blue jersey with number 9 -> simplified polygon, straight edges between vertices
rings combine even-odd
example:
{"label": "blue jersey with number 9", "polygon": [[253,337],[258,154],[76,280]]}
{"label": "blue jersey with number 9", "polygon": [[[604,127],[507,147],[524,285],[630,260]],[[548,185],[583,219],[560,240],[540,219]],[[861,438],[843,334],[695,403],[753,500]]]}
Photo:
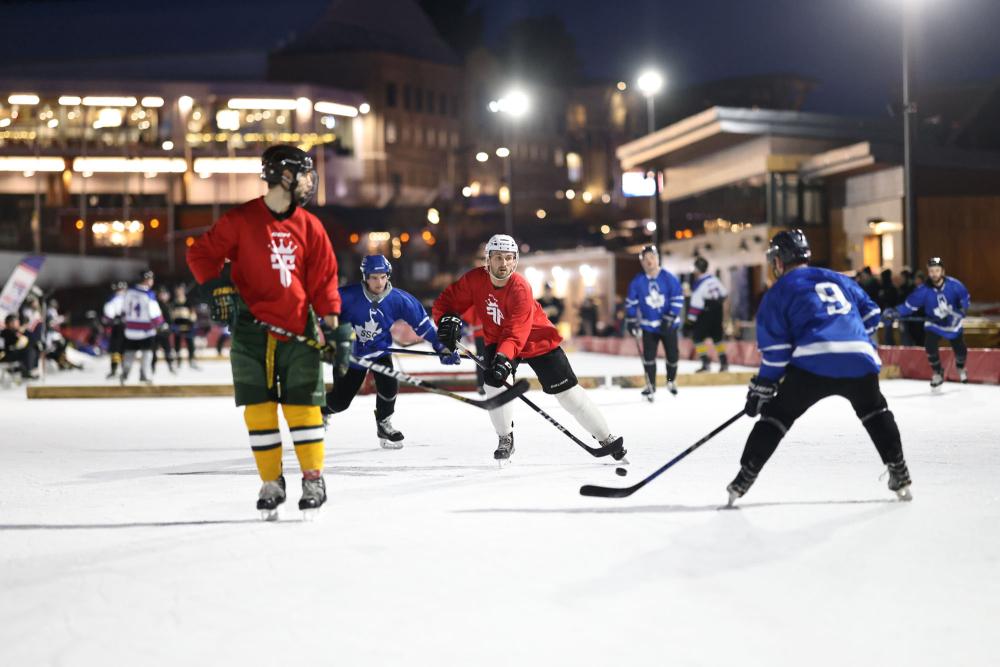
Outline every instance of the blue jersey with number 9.
{"label": "blue jersey with number 9", "polygon": [[857,377],[878,372],[881,365],[876,349],[870,337],[879,323],[880,309],[852,279],[827,269],[804,266],[787,271],[765,295],[757,315],[757,339],[762,358],[759,376],[774,381],[782,376],[787,366],[791,365],[821,376],[834,377]]}

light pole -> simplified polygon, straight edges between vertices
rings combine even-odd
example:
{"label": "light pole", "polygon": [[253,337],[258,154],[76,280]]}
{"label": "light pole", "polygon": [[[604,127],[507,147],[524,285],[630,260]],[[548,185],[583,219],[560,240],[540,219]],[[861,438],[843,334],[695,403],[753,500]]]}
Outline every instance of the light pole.
{"label": "light pole", "polygon": [[[490,112],[504,114],[514,121],[523,116],[530,110],[530,99],[524,91],[517,89],[511,89],[500,98],[489,103]],[[507,189],[507,203],[501,202],[505,207],[505,230],[508,235],[513,236],[514,218],[513,173],[513,153],[509,152],[502,157],[505,161],[505,177]],[[504,136],[506,141],[512,137],[513,132],[508,132],[509,128],[505,127]]]}
{"label": "light pole", "polygon": [[916,270],[918,266],[917,251],[917,225],[914,202],[914,186],[912,168],[912,118],[917,109],[917,104],[911,98],[910,76],[913,11],[914,0],[902,0],[902,69],[904,170],[905,253],[912,270]]}
{"label": "light pole", "polygon": [[[637,80],[637,87],[646,99],[647,111],[647,128],[649,135],[655,131],[655,114],[654,97],[662,88],[664,82],[661,74],[657,70],[647,69],[640,74]],[[660,196],[658,171],[653,168],[654,192],[651,201],[651,216],[654,226],[651,232],[653,245],[658,249],[660,219],[659,212],[659,202]]]}

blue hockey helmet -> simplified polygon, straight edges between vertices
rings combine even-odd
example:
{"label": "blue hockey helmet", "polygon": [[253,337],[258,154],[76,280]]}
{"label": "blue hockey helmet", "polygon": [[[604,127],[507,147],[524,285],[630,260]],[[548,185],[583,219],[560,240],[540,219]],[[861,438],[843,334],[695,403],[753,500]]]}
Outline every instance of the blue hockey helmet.
{"label": "blue hockey helmet", "polygon": [[787,231],[781,231],[772,238],[767,251],[767,260],[773,269],[775,265],[775,259],[780,259],[783,265],[787,266],[797,264],[808,263],[811,258],[811,252],[808,241],[804,233],[799,228]]}
{"label": "blue hockey helmet", "polygon": [[368,255],[363,258],[361,264],[361,272],[364,279],[367,279],[371,274],[378,273],[384,273],[390,277],[392,273],[392,266],[385,256],[380,254],[376,255]]}

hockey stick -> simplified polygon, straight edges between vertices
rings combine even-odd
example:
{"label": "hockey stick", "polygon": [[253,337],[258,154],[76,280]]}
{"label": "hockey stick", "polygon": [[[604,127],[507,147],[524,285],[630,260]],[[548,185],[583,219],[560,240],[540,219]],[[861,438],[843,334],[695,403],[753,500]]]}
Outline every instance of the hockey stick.
{"label": "hockey stick", "polygon": [[[636,345],[638,354],[643,366],[643,375],[647,389],[650,393],[648,399],[651,403],[653,399],[652,394],[655,393],[655,387],[651,385],[646,368],[646,364],[643,351],[640,345],[638,334],[633,336]],[[654,368],[654,379],[655,377],[655,366]],[[655,354],[653,363],[655,364]]]}
{"label": "hockey stick", "polygon": [[[527,405],[575,443],[595,457],[603,457],[612,453],[615,449],[610,446],[592,447],[583,442],[542,409],[529,399],[524,394],[517,396]],[[486,372],[490,371],[482,359],[460,342],[456,343],[460,350],[478,366]],[[523,378],[517,383],[526,382]],[[504,384],[509,388],[511,385],[505,382]]]}
{"label": "hockey stick", "polygon": [[396,348],[390,347],[383,351],[385,352],[395,354],[403,354],[427,356],[433,356],[437,357],[441,356],[437,352],[424,350],[414,350],[406,348]]}
{"label": "hockey stick", "polygon": [[694,451],[742,417],[746,413],[742,410],[692,445],[635,485],[623,488],[607,487],[592,485],[585,485],[580,488],[580,494],[584,496],[619,498],[630,496],[671,467]]}
{"label": "hockey stick", "polygon": [[[438,386],[384,365],[363,357],[358,357],[352,354],[349,358],[351,362],[377,373],[394,378],[405,384],[419,388],[435,394],[443,395],[473,406],[487,410],[493,409],[509,402],[515,398],[524,394],[530,386],[527,380],[520,381],[502,393],[486,399],[480,400],[469,398],[442,388]],[[272,332],[289,338],[313,348],[321,351],[326,350],[329,346],[307,336],[291,332],[281,327],[255,319],[256,324]]]}

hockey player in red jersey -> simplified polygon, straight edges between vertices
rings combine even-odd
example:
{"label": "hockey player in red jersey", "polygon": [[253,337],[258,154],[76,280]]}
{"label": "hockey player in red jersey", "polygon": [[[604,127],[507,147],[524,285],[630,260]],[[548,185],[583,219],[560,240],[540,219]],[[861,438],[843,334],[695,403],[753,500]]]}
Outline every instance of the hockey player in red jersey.
{"label": "hockey player in red jersey", "polygon": [[[448,350],[456,350],[463,323],[459,314],[473,307],[483,327],[482,334],[486,343],[485,364],[488,368],[485,379],[487,395],[492,396],[501,392],[507,378],[513,375],[519,362],[527,363],[535,372],[544,392],[555,396],[563,407],[603,446],[612,446],[612,457],[620,460],[625,454],[622,438],[612,435],[604,418],[580,385],[560,344],[562,339],[536,300],[526,279],[515,272],[518,258],[518,245],[509,235],[494,235],[486,245],[486,266],[469,271],[444,291],[434,303],[433,316],[438,323],[438,339]],[[493,457],[498,460],[508,459],[514,450],[512,417],[513,406],[509,403],[488,412],[500,441]]]}
{"label": "hockey player in red jersey", "polygon": [[[262,485],[257,506],[265,519],[277,519],[277,507],[285,501],[285,483],[282,467],[282,442],[277,413],[279,403],[289,428],[303,476],[300,510],[316,510],[327,500],[323,476],[324,430],[320,406],[326,404],[321,355],[338,366],[342,375],[347,368],[353,334],[350,325],[339,325],[340,299],[338,291],[337,264],[328,235],[319,220],[303,208],[315,191],[316,177],[311,158],[294,146],[272,146],[262,155],[262,177],[270,187],[265,195],[228,211],[188,250],[187,261],[195,277],[212,296],[213,320],[228,324],[232,331],[231,361],[236,404],[246,406],[244,416]],[[294,333],[317,337],[317,319],[321,317],[327,337],[337,344],[322,352],[264,330],[255,320],[278,326]],[[227,258],[231,267],[231,282],[223,275]]]}

